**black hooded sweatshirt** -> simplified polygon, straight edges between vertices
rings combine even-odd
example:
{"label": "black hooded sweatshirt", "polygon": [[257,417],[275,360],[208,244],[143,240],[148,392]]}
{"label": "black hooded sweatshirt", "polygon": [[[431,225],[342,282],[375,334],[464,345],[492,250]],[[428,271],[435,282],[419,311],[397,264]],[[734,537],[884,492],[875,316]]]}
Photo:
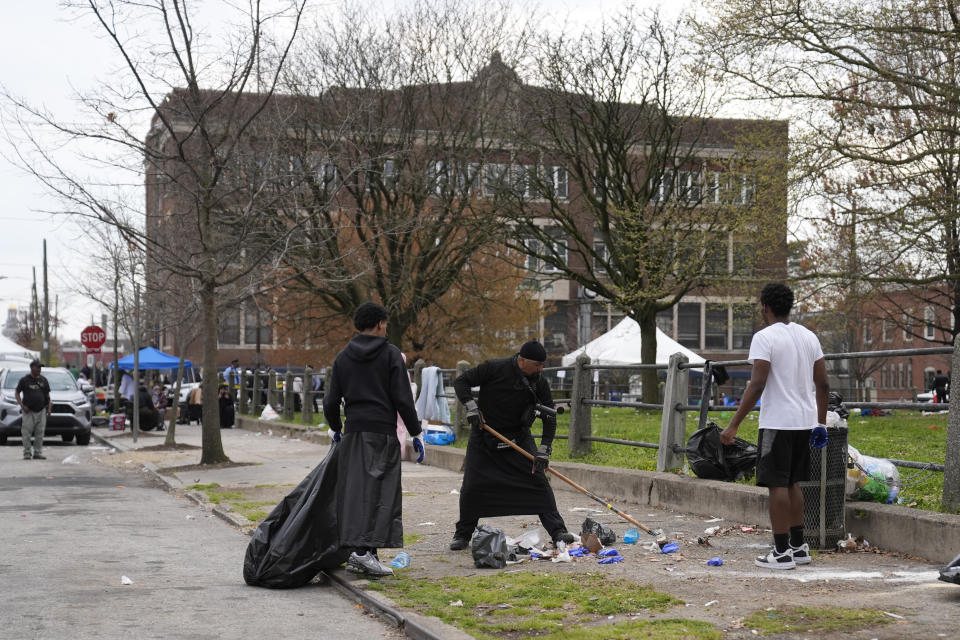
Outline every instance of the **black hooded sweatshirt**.
{"label": "black hooded sweatshirt", "polygon": [[340,403],[343,398],[348,433],[362,431],[389,434],[396,434],[398,412],[410,434],[414,436],[421,434],[420,423],[416,412],[408,374],[399,349],[380,336],[361,334],[354,337],[337,356],[334,362],[329,388],[323,397],[323,408],[325,419],[332,430],[341,431]]}

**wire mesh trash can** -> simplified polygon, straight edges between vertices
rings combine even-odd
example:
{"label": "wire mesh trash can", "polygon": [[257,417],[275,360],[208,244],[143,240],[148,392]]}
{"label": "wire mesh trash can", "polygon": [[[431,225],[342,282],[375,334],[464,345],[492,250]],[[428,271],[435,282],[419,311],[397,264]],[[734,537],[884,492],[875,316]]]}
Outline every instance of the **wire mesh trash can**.
{"label": "wire mesh trash can", "polygon": [[832,549],[845,535],[845,491],[848,433],[845,423],[840,426],[828,426],[828,444],[823,449],[811,449],[810,479],[798,483],[803,493],[804,501],[804,522],[805,542],[813,549]]}

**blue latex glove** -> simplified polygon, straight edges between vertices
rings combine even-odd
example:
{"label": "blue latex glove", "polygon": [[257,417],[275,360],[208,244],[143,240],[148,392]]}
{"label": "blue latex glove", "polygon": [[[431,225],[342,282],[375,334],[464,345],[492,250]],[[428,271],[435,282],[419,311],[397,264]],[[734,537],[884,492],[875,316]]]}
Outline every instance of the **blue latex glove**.
{"label": "blue latex glove", "polygon": [[812,430],[810,438],[810,446],[815,449],[821,449],[828,444],[828,434],[825,426],[821,424]]}
{"label": "blue latex glove", "polygon": [[414,450],[418,455],[416,462],[418,463],[422,463],[424,459],[425,451],[424,443],[422,435],[418,435],[413,438],[413,446]]}
{"label": "blue latex glove", "polygon": [[334,443],[339,443],[341,440],[341,433],[338,429],[337,431],[333,431],[333,433],[332,438]]}

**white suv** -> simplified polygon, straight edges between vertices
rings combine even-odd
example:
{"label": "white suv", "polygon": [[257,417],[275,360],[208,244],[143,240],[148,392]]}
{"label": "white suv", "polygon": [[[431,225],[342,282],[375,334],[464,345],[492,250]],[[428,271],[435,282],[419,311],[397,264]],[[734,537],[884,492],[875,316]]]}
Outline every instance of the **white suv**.
{"label": "white suv", "polygon": [[[88,397],[67,369],[52,367],[43,367],[41,373],[49,382],[51,391],[52,411],[46,422],[45,436],[60,436],[64,442],[76,441],[78,445],[85,446],[89,444],[92,412],[93,408]],[[0,445],[5,445],[8,437],[21,438],[21,407],[16,403],[15,390],[20,379],[29,373],[29,367],[25,365],[4,368],[0,373]]]}

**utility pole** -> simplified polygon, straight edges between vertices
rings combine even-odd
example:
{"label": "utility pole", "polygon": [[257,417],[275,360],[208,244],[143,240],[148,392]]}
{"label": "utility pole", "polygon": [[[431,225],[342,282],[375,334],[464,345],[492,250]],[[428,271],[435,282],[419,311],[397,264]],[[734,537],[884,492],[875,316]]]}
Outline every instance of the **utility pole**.
{"label": "utility pole", "polygon": [[43,332],[42,355],[44,365],[50,366],[50,351],[49,318],[49,299],[47,269],[47,252],[46,241],[44,238],[43,243],[43,294],[44,298],[43,307]]}

